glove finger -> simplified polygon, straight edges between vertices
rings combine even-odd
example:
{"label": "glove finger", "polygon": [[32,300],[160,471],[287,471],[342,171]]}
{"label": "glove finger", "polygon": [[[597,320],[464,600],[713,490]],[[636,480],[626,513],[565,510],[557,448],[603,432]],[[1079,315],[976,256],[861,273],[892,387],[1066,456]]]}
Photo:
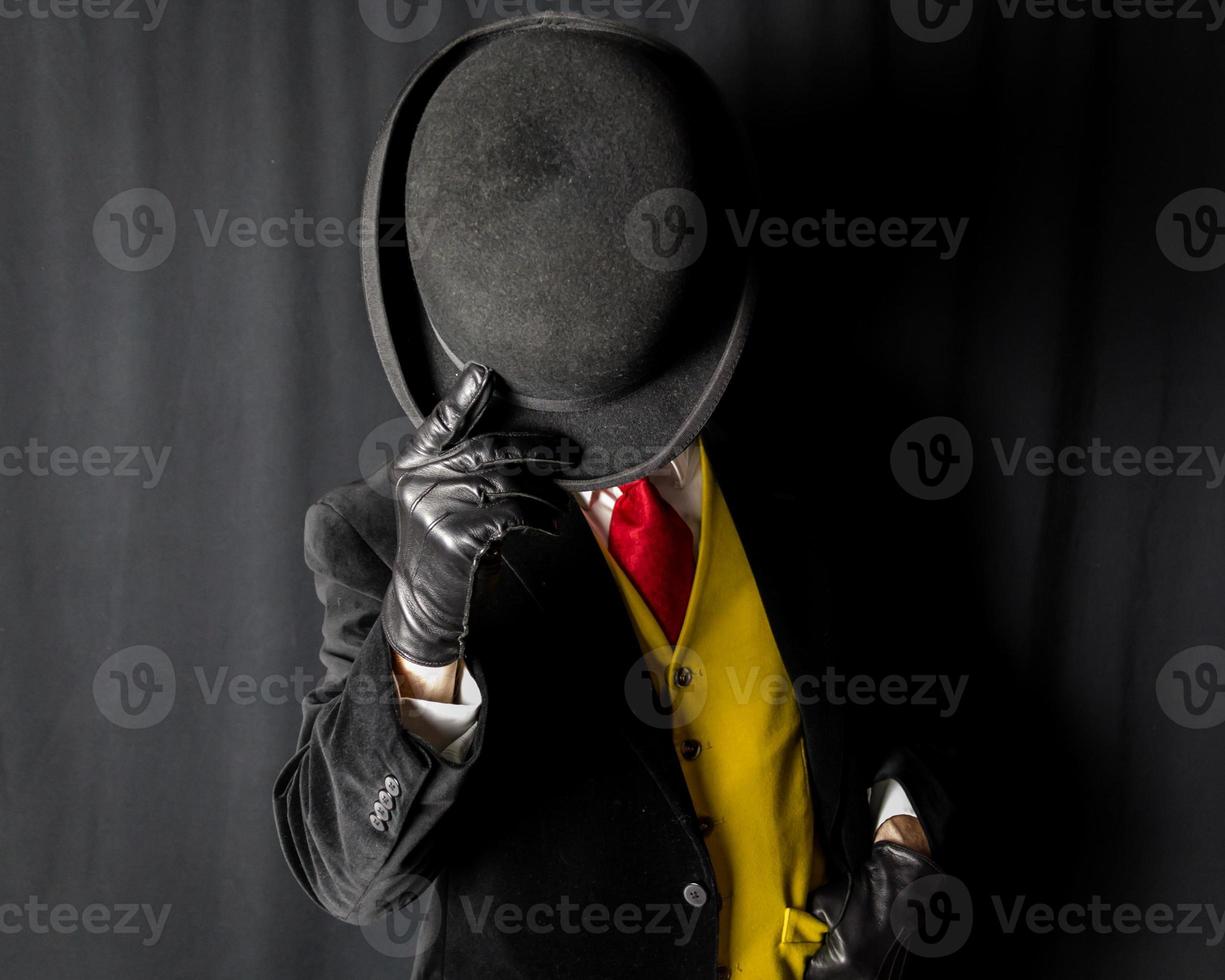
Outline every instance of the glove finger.
{"label": "glove finger", "polygon": [[495,375],[491,369],[476,363],[468,363],[455,383],[414,434],[409,447],[397,463],[402,467],[423,459],[440,455],[464,438],[480,418],[492,394]]}

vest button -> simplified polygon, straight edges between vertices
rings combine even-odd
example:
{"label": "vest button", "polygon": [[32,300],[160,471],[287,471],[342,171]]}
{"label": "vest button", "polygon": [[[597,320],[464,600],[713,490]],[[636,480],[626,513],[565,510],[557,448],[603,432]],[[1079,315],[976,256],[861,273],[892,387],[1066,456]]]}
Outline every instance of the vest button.
{"label": "vest button", "polygon": [[691,761],[697,758],[700,754],[702,750],[701,742],[695,739],[685,739],[681,745],[681,753],[683,758],[687,761]]}
{"label": "vest button", "polygon": [[714,820],[708,816],[703,816],[698,818],[698,828],[703,836],[707,836],[713,831],[715,824]]}
{"label": "vest button", "polygon": [[692,907],[699,908],[705,905],[707,900],[707,894],[704,888],[699,884],[695,882],[686,885],[683,891],[683,896],[686,902]]}
{"label": "vest button", "polygon": [[674,676],[675,683],[681,687],[686,687],[691,683],[693,676],[692,670],[688,667],[682,666],[677,669]]}

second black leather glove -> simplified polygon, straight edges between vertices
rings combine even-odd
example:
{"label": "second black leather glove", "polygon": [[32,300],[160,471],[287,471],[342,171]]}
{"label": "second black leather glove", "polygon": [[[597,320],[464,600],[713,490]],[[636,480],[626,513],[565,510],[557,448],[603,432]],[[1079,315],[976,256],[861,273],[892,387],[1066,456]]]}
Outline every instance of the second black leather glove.
{"label": "second black leather glove", "polygon": [[810,902],[811,912],[830,927],[821,948],[809,961],[803,980],[882,980],[901,977],[907,950],[892,921],[894,903],[907,887],[927,876],[940,874],[938,866],[917,852],[893,843],[875,843],[868,859],[848,878],[828,884],[814,892]]}
{"label": "second black leather glove", "polygon": [[493,371],[471,363],[415,434],[407,450],[395,461],[391,474],[397,518],[398,543],[392,579],[383,603],[382,619],[385,636],[396,654],[423,666],[445,666],[462,656],[478,566],[506,534],[526,529],[555,534],[569,499],[551,477],[574,461],[562,459],[556,438],[523,434],[469,436],[489,401],[496,378]]}

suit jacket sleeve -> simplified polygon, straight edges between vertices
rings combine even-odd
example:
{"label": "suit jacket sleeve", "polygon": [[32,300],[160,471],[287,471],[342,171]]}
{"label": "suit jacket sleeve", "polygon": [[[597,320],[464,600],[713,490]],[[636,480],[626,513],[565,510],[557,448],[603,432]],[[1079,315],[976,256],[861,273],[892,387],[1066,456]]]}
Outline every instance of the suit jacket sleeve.
{"label": "suit jacket sleeve", "polygon": [[[298,882],[319,906],[343,921],[362,924],[413,900],[434,877],[447,815],[464,779],[479,755],[484,726],[480,724],[470,752],[462,763],[449,762],[401,726],[390,650],[384,638],[378,612],[391,572],[348,520],[326,498],[307,512],[305,543],[306,560],[315,577],[317,595],[325,608],[321,659],[327,671],[322,683],[303,700],[303,718],[297,750],[279,775],[274,788],[274,809],[282,850]],[[382,831],[370,819],[381,790],[399,790]]]}

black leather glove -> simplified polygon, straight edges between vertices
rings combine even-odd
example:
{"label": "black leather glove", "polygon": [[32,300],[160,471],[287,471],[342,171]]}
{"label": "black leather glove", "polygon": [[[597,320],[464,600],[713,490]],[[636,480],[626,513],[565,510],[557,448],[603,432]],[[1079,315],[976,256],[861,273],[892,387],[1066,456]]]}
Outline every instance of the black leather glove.
{"label": "black leather glove", "polygon": [[394,462],[391,474],[397,517],[398,544],[391,583],[383,601],[382,620],[387,641],[397,654],[421,666],[445,666],[462,656],[478,564],[494,555],[497,543],[508,533],[525,529],[555,534],[569,499],[551,477],[574,461],[563,459],[558,439],[539,435],[505,434],[468,437],[488,403],[497,376],[488,368],[471,363],[415,434],[408,449]]}
{"label": "black leather glove", "polygon": [[896,899],[907,887],[925,877],[940,874],[939,868],[930,860],[917,852],[893,843],[882,842],[874,845],[868,859],[848,878],[822,886],[814,892],[810,901],[810,912],[830,927],[821,948],[809,961],[804,976],[806,980],[884,980],[901,977],[907,953],[903,940],[908,937],[898,935],[892,918]]}

